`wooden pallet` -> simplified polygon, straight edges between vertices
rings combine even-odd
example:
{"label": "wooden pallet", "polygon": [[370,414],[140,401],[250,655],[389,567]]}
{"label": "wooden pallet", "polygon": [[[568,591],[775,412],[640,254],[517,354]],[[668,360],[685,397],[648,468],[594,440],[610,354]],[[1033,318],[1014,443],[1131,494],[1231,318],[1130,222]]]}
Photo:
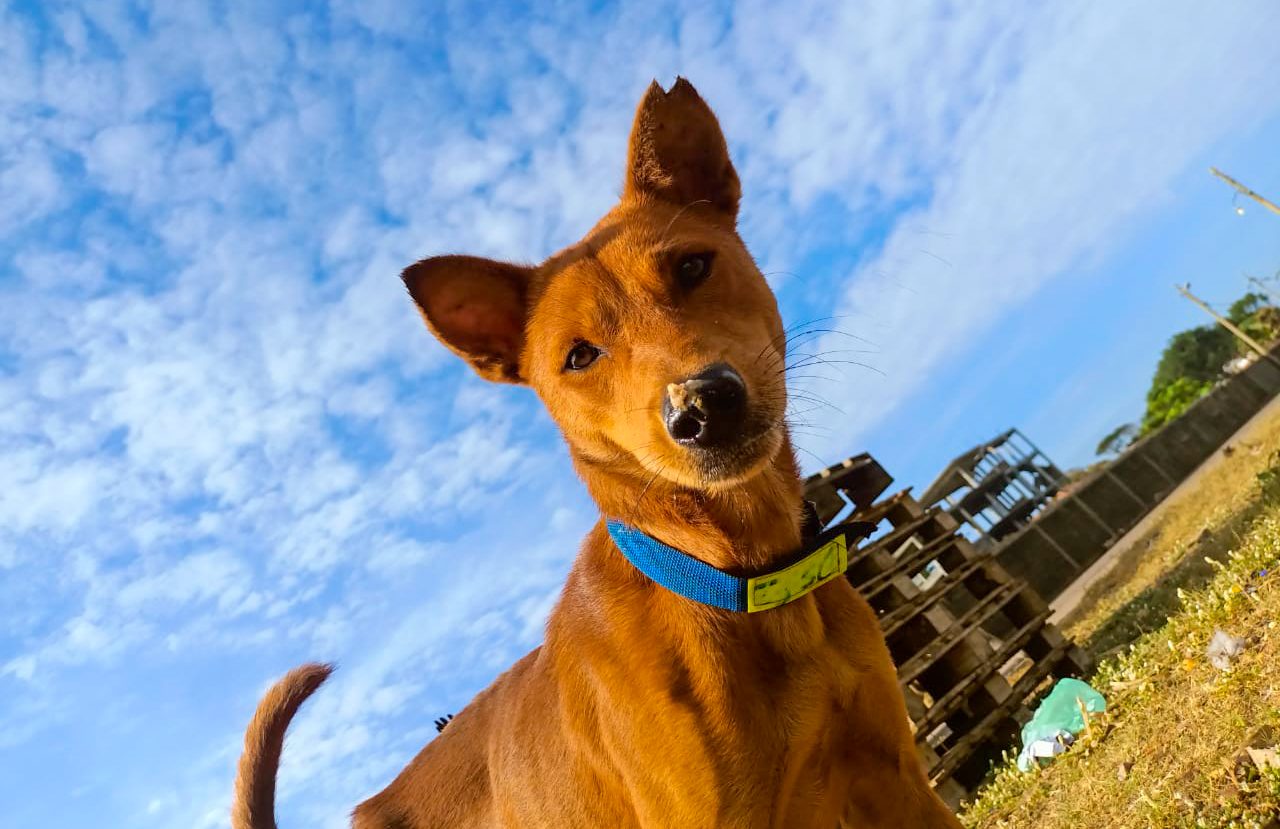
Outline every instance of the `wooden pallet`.
{"label": "wooden pallet", "polygon": [[892,478],[870,455],[863,453],[820,471],[808,480],[814,484],[807,486],[809,500],[814,502],[821,520],[825,523],[830,521],[852,504],[856,509],[870,506],[892,482]]}
{"label": "wooden pallet", "polygon": [[[954,805],[980,781],[990,759],[1009,747],[1018,723],[1030,716],[1029,705],[1052,678],[1084,673],[1089,661],[1048,622],[1049,607],[1024,581],[1012,577],[990,553],[959,535],[957,521],[943,510],[923,508],[906,489],[880,499],[893,480],[871,456],[861,454],[808,479],[806,495],[820,505],[820,518],[864,521],[877,526],[877,532],[854,553],[846,576],[875,609],[889,648],[894,657],[922,761],[937,790]],[[1016,676],[1005,670],[1015,658],[1027,666]]]}

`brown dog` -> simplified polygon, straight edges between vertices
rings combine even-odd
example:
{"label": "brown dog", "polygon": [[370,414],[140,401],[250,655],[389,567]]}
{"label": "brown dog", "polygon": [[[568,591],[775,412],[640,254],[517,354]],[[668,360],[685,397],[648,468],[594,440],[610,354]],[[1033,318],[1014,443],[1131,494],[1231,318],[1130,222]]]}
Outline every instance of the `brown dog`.
{"label": "brown dog", "polygon": [[[356,808],[353,824],[361,829],[424,829],[434,827],[956,827],[960,825],[933,793],[918,760],[893,665],[873,613],[845,579],[837,578],[787,604],[752,614],[720,609],[660,587],[623,556],[602,520],[587,537],[547,627],[545,644],[519,661],[456,717],[385,790]],[[431,331],[486,379],[532,385],[562,430],[576,466],[605,518],[619,520],[723,572],[744,576],[774,571],[802,546],[802,488],[785,421],[785,335],[772,293],[735,230],[740,186],[716,118],[689,83],[680,78],[669,92],[651,85],[634,120],[622,199],[582,241],[534,268],[454,255],[424,260],[406,269],[403,279]],[[267,694],[248,729],[232,814],[235,829],[273,829],[274,779],[286,726],[299,705],[327,677],[327,667],[307,666],[290,673]]]}

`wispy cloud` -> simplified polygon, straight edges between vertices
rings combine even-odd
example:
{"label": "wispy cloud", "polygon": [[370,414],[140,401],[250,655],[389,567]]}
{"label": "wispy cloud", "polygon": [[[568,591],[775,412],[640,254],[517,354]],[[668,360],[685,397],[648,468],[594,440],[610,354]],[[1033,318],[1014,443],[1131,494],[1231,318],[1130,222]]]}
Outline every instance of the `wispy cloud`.
{"label": "wispy cloud", "polygon": [[[932,196],[897,222],[882,247],[848,278],[837,312],[875,321],[883,347],[874,360],[884,375],[862,379],[855,394],[833,396],[845,409],[839,441],[871,429],[907,401],[937,371],[965,353],[965,343],[1046,284],[1096,264],[1127,239],[1142,211],[1168,198],[1170,187],[1196,157],[1225,135],[1248,126],[1267,110],[1258,110],[1258,93],[1280,66],[1280,59],[1264,49],[1266,22],[1280,23],[1276,8],[1259,4],[1248,14],[1224,16],[1207,7],[1188,7],[1170,15],[1140,4],[1102,14],[1077,6],[1048,16],[1020,39],[1004,44],[1020,52],[1014,71],[953,127],[945,162],[931,178]],[[890,290],[878,276],[888,273],[912,291]],[[848,347],[831,337],[821,347]],[[876,407],[858,405],[870,396]]]}
{"label": "wispy cloud", "polygon": [[[806,443],[833,458],[904,402],[978,332],[1040,287],[1118,246],[1137,211],[1216,138],[1259,117],[1258,92],[1280,69],[1265,38],[1278,20],[1268,3],[1214,10],[1188,3],[965,10],[946,4],[751,4],[644,4],[546,11],[476,5],[428,14],[397,3],[337,3],[307,11],[261,4],[23,4],[0,9],[0,503],[0,744],[9,758],[0,793],[27,824],[39,802],[43,824],[222,825],[240,728],[268,679],[303,659],[336,659],[343,669],[300,721],[282,775],[286,817],[337,825],[355,800],[377,789],[430,735],[430,717],[454,709],[540,638],[540,627],[592,513],[531,394],[480,386],[424,334],[395,277],[402,265],[430,252],[463,251],[534,261],[578,237],[617,195],[630,111],[649,79],[689,75],[720,112],[746,185],[743,230],[796,317],[836,296],[848,330],[875,340],[886,379],[864,378],[857,394],[821,389],[846,411],[832,440]],[[803,263],[837,248],[848,270],[797,280]],[[67,776],[67,756],[105,760],[93,746],[105,738],[132,749]]]}

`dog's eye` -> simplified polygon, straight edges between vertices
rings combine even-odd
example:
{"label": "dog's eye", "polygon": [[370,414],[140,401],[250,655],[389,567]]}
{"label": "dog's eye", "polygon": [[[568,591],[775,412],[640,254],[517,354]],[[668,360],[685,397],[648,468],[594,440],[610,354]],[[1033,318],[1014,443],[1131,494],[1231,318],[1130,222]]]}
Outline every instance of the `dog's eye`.
{"label": "dog's eye", "polygon": [[568,354],[564,366],[564,370],[571,371],[581,371],[587,368],[595,362],[602,352],[598,347],[586,342],[577,342]]}
{"label": "dog's eye", "polygon": [[675,268],[675,277],[680,286],[686,289],[694,288],[703,282],[710,274],[713,256],[711,253],[698,253],[686,255],[677,260]]}

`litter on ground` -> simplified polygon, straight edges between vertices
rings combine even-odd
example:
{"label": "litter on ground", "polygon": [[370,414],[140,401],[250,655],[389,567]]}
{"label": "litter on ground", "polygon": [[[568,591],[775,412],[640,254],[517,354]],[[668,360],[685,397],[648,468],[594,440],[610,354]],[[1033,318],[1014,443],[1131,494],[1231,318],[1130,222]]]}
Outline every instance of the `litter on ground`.
{"label": "litter on ground", "polygon": [[1219,628],[1214,633],[1206,649],[1206,655],[1210,663],[1216,668],[1223,671],[1229,670],[1235,658],[1244,652],[1246,644],[1245,639],[1230,634]]}
{"label": "litter on ground", "polygon": [[1036,710],[1031,719],[1021,731],[1023,747],[1017,761],[1018,768],[1024,772],[1066,751],[1080,733],[1088,728],[1088,715],[1105,712],[1106,704],[1104,697],[1085,682],[1069,677],[1058,681]]}

